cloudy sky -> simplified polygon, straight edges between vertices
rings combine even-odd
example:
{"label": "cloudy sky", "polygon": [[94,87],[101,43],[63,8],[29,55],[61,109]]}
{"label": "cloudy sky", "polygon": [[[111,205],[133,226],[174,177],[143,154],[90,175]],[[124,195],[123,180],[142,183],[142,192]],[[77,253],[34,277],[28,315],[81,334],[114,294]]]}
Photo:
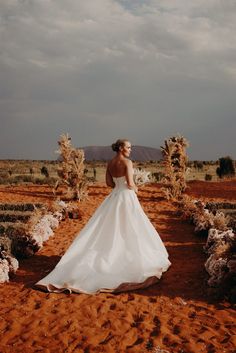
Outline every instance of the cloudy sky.
{"label": "cloudy sky", "polygon": [[236,158],[236,0],[230,0],[80,0],[0,0],[0,158],[29,159],[56,159],[57,140],[62,133],[69,132],[74,146],[109,145],[117,138],[129,138],[133,144],[160,148],[165,138],[180,133],[189,140],[188,154],[191,159],[215,159],[227,155]]}

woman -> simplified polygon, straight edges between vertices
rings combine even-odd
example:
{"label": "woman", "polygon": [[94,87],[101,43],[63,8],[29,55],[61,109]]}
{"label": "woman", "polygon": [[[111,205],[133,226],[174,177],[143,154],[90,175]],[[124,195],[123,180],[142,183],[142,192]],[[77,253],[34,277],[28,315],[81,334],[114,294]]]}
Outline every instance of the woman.
{"label": "woman", "polygon": [[75,238],[68,249],[54,269],[45,277],[35,284],[39,287],[44,288],[51,292],[61,292],[67,290],[71,292],[94,294],[101,292],[116,292],[146,287],[156,282],[171,264],[169,260],[167,251],[158,234],[141,207],[136,194],[138,190],[134,182],[132,161],[128,159],[131,152],[131,142],[119,139],[112,145],[112,149],[116,152],[116,156],[108,163],[106,171],[106,183],[113,188],[112,192],[107,196],[81,231]]}

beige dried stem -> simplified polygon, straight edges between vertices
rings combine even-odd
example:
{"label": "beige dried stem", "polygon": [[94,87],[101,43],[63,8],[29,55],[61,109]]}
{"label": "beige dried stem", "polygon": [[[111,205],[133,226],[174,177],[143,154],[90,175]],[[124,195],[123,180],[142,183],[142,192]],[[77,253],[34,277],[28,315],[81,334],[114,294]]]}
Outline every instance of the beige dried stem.
{"label": "beige dried stem", "polygon": [[165,140],[164,146],[161,146],[165,169],[165,175],[163,179],[164,186],[162,190],[164,194],[167,199],[178,200],[186,188],[186,178],[187,162],[186,147],[188,146],[188,142],[182,135],[178,135],[169,138]]}
{"label": "beige dried stem", "polygon": [[73,148],[71,144],[71,139],[68,134],[63,134],[58,142],[59,146],[59,151],[56,152],[60,154],[61,160],[61,164],[58,170],[58,174],[60,178],[57,182],[54,188],[55,195],[60,185],[66,186],[67,190],[66,194],[66,198],[77,200],[81,200],[87,197],[87,192],[88,182],[86,177],[84,173],[84,150],[80,149]]}

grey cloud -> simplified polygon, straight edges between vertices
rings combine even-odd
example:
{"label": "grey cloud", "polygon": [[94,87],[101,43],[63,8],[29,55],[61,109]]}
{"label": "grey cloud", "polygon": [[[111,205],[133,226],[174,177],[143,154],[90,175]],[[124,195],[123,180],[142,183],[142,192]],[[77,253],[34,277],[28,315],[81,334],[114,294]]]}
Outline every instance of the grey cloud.
{"label": "grey cloud", "polygon": [[[220,2],[213,0],[207,2],[182,0],[148,1],[102,0],[81,2],[75,0],[61,1],[2,0],[0,6],[0,80],[5,83],[0,88],[1,129],[0,158],[54,158],[54,147],[60,133],[69,132],[75,145],[109,144],[118,136],[130,137],[133,143],[159,147],[167,136],[180,132],[193,142],[189,151],[191,158],[217,159],[222,152],[235,156],[235,141],[226,137],[232,135],[232,130],[226,127],[230,124],[234,126],[236,70],[235,58],[236,4],[232,1]],[[221,136],[221,144],[217,140],[217,136]]]}

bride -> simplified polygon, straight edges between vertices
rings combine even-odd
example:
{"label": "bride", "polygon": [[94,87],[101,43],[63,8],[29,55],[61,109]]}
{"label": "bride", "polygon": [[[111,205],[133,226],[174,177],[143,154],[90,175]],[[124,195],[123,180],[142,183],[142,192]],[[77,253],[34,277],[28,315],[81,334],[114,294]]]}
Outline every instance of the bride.
{"label": "bride", "polygon": [[116,156],[108,163],[106,171],[106,184],[114,188],[97,209],[90,219],[73,241],[54,269],[45,277],[36,283],[38,287],[53,292],[62,292],[68,290],[70,292],[93,294],[101,292],[117,292],[147,287],[158,281],[171,264],[165,247],[157,232],[142,209],[136,194],[138,190],[134,182],[132,162],[129,158],[131,151],[131,142],[119,139],[112,145],[112,149],[116,152]]}

